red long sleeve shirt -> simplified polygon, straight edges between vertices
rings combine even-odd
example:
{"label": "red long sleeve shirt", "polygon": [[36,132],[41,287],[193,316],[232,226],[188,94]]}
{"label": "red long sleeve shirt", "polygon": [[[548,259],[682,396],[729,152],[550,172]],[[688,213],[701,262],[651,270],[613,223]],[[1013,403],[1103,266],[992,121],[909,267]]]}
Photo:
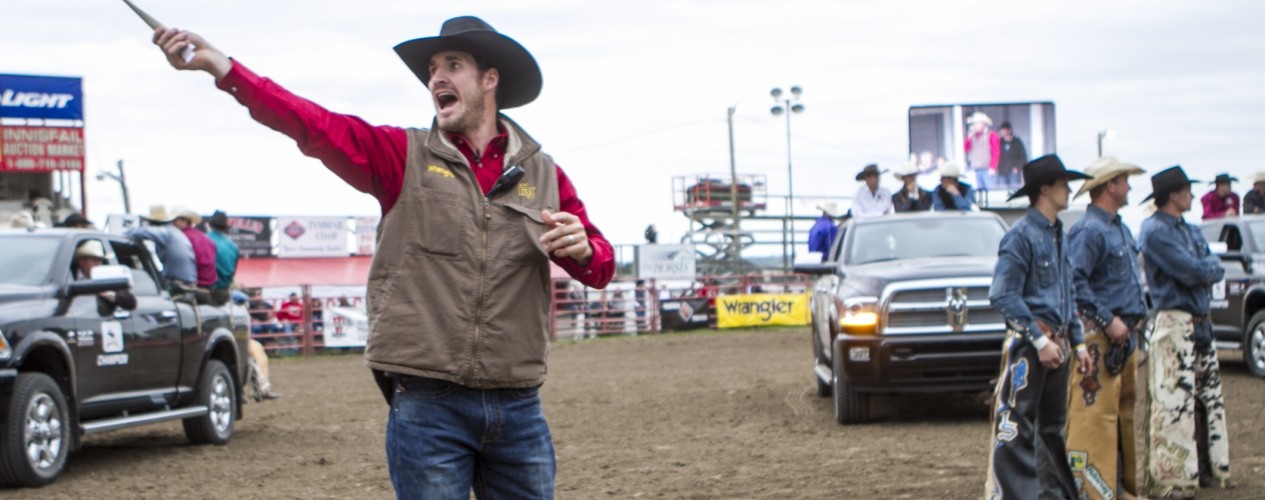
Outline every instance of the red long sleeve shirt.
{"label": "red long sleeve shirt", "polygon": [[[384,217],[395,205],[403,187],[407,157],[408,136],[404,127],[374,126],[355,116],[333,113],[314,103],[293,94],[271,80],[256,75],[235,59],[232,70],[217,82],[217,87],[228,92],[247,108],[255,120],[292,138],[305,155],[321,160],[330,170],[357,190],[373,195],[379,202]],[[584,227],[593,251],[591,261],[585,267],[569,257],[559,258],[551,254],[550,259],[573,277],[590,287],[602,288],[611,280],[615,270],[612,247],[590,220],[574,186],[559,167],[555,166],[558,179],[560,210],[577,216]],[[448,135],[468,161],[484,193],[488,192],[502,172],[506,135],[503,131],[486,146],[480,158],[460,136]]]}

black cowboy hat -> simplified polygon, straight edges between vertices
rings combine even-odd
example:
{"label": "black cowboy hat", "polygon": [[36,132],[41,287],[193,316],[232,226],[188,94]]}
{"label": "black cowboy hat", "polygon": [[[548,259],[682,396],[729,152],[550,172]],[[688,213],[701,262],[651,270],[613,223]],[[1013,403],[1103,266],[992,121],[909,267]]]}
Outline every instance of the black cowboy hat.
{"label": "black cowboy hat", "polygon": [[1240,181],[1236,178],[1227,173],[1218,173],[1213,181],[1209,184],[1231,183]]}
{"label": "black cowboy hat", "polygon": [[81,214],[77,212],[75,212],[66,217],[59,227],[68,227],[91,226],[92,222]]}
{"label": "black cowboy hat", "polygon": [[497,101],[499,109],[509,109],[530,103],[539,95],[542,85],[541,71],[535,60],[528,51],[514,40],[501,34],[481,19],[471,16],[451,18],[444,22],[439,36],[415,39],[398,44],[394,49],[408,67],[425,85],[429,86],[430,75],[429,66],[431,57],[436,53],[448,50],[460,51],[469,53],[489,66],[497,69],[500,75],[497,96]]}
{"label": "black cowboy hat", "polygon": [[1023,177],[1026,183],[1005,201],[1010,201],[1016,198],[1027,195],[1030,189],[1050,183],[1062,178],[1070,180],[1087,179],[1092,177],[1078,171],[1068,170],[1058,156],[1052,154],[1037,158],[1023,166]]}
{"label": "black cowboy hat", "polygon": [[869,164],[856,174],[855,180],[859,181],[863,179],[866,175],[872,174],[877,176],[883,173],[887,173],[887,170],[880,171],[877,164]]}
{"label": "black cowboy hat", "polygon": [[227,232],[229,228],[226,213],[220,210],[216,210],[208,220],[208,225],[221,232]]}
{"label": "black cowboy hat", "polygon": [[1193,179],[1189,179],[1180,165],[1176,165],[1159,172],[1152,176],[1151,180],[1152,188],[1152,193],[1143,199],[1140,203],[1145,203],[1161,193],[1169,193],[1181,188],[1200,181]]}

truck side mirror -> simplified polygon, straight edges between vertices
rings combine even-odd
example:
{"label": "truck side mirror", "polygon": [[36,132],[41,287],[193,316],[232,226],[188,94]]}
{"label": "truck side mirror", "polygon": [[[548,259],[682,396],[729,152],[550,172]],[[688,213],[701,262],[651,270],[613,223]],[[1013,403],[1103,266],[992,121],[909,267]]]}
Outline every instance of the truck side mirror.
{"label": "truck side mirror", "polygon": [[71,282],[67,288],[67,296],[73,296],[87,294],[94,294],[106,291],[116,291],[127,290],[132,287],[132,277],[130,268],[120,265],[100,265],[92,269],[93,279]]}
{"label": "truck side mirror", "polygon": [[825,263],[806,263],[796,264],[793,268],[795,273],[815,275],[822,275],[831,274],[835,272],[839,264],[832,262],[827,262]]}

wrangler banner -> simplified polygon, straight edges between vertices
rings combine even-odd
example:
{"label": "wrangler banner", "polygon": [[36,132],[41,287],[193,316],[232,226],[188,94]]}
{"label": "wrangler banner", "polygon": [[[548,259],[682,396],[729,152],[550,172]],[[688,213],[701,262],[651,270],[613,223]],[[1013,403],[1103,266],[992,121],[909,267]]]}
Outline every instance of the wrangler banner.
{"label": "wrangler banner", "polygon": [[733,328],[755,326],[768,326],[772,325],[797,326],[808,325],[810,321],[810,294],[749,294],[745,295],[723,295],[716,298],[717,328]]}

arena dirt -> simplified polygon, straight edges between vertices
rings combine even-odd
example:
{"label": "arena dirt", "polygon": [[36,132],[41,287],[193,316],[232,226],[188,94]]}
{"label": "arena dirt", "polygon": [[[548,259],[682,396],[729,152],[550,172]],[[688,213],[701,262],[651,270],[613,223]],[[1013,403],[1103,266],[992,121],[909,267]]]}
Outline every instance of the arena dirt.
{"label": "arena dirt", "polygon": [[[810,343],[805,329],[786,329],[612,338],[555,344],[551,357],[551,375],[541,394],[555,437],[559,465],[557,497],[569,499],[636,498],[980,498],[983,488],[988,424],[986,409],[970,395],[881,397],[874,400],[872,424],[844,427],[834,422],[829,398],[817,398],[810,370]],[[187,445],[178,422],[89,437],[57,482],[40,490],[0,490],[0,497],[20,499],[185,498],[392,498],[382,447],[387,408],[359,355],[274,360],[272,367],[280,400],[247,405],[230,444],[221,447]],[[1265,424],[1265,381],[1250,377],[1237,354],[1222,354],[1233,469],[1239,490],[1203,492],[1200,499],[1261,498],[1265,493]]]}

